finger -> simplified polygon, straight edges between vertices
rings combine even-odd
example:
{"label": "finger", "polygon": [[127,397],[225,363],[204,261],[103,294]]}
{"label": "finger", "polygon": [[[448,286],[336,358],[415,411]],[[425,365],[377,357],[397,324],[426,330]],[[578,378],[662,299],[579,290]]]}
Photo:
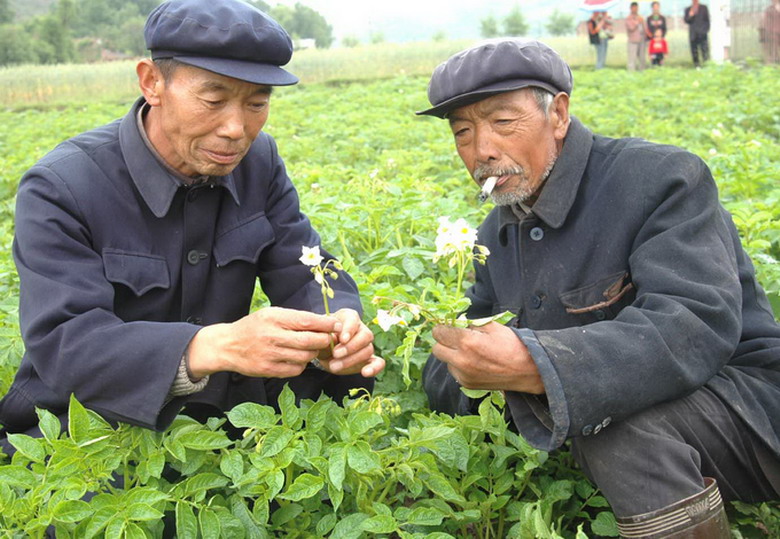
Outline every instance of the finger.
{"label": "finger", "polygon": [[384,359],[380,357],[376,356],[372,356],[368,364],[365,365],[361,370],[361,375],[368,378],[370,377],[374,377],[384,370],[386,363]]}
{"label": "finger", "polygon": [[434,327],[432,334],[435,340],[440,344],[448,348],[458,348],[460,342],[463,337],[465,330],[463,329],[445,325],[438,325]]}
{"label": "finger", "polygon": [[269,337],[272,345],[279,350],[293,350],[318,351],[329,347],[332,341],[332,336],[328,333],[321,333],[306,331],[297,331],[283,330],[277,334]]}
{"label": "finger", "polygon": [[363,324],[359,315],[354,309],[341,309],[334,314],[342,323],[342,329],[338,332],[338,340],[342,343],[347,343],[359,332]]}
{"label": "finger", "polygon": [[361,368],[365,364],[372,359],[374,350],[373,345],[369,345],[343,358],[337,359],[332,359],[330,362],[330,367],[333,372],[339,374],[358,372]]}
{"label": "finger", "polygon": [[341,342],[334,348],[332,354],[334,359],[343,359],[352,354],[367,347],[373,343],[374,337],[373,333],[364,325],[361,323],[353,337],[347,343]]}
{"label": "finger", "polygon": [[279,323],[280,326],[293,331],[304,331],[330,333],[341,333],[342,323],[337,317],[330,315],[321,315],[310,312],[276,307],[265,308],[263,313],[265,316]]}

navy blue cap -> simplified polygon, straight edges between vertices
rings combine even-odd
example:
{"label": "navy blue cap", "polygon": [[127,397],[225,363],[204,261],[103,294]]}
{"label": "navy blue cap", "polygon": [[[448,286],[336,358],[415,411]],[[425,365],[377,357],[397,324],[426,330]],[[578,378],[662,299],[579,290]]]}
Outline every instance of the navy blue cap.
{"label": "navy blue cap", "polygon": [[432,108],[417,112],[418,115],[429,115],[445,118],[447,114],[460,107],[474,103],[497,94],[532,86],[543,88],[555,94],[561,92],[571,94],[573,83],[572,73],[567,63],[550,47],[536,40],[512,38],[485,42],[455,54],[435,69],[428,87],[428,97]]}
{"label": "navy blue cap", "polygon": [[240,0],[170,0],[161,4],[151,12],[146,22],[144,33],[147,48],[151,50],[153,59],[173,58],[181,62],[226,76],[257,84],[270,85],[290,85],[298,82],[298,78],[281,67],[290,61],[293,49],[291,38],[277,22],[259,10]]}

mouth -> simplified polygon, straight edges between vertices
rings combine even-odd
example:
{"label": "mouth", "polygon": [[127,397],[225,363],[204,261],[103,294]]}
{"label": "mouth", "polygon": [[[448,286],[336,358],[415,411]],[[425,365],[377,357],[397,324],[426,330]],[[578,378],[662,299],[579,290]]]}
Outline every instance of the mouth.
{"label": "mouth", "polygon": [[216,163],[223,165],[227,165],[232,164],[238,160],[242,156],[242,152],[224,152],[205,149],[202,151],[208,156],[210,160]]}

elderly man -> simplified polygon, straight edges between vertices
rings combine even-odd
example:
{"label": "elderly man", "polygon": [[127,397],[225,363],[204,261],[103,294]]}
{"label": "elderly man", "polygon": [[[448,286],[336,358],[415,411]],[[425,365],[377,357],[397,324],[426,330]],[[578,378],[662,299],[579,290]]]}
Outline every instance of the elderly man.
{"label": "elderly man", "polygon": [[[695,67],[700,67],[702,62],[706,62],[709,58],[709,50],[708,35],[710,28],[710,19],[707,6],[700,4],[699,0],[692,0],[692,5],[685,8],[684,15],[684,22],[689,25],[689,40],[692,59]],[[701,61],[699,55],[701,52]]]}
{"label": "elderly man", "polygon": [[[14,254],[21,282],[20,317],[26,352],[12,387],[0,403],[0,419],[5,431],[35,433],[36,407],[46,408],[65,418],[70,394],[108,419],[163,430],[181,409],[199,418],[221,413],[244,401],[273,404],[287,382],[299,397],[317,398],[322,391],[340,400],[353,387],[368,387],[385,362],[373,355],[373,336],[360,319],[361,308],[356,286],[346,273],[333,282],[332,315],[324,315],[322,293],[308,266],[301,262],[303,246],[319,248],[320,238],[299,209],[299,200],[272,138],[260,132],[268,117],[272,86],[296,84],[297,78],[282,68],[292,57],[291,40],[282,28],[265,14],[238,0],[172,0],[157,7],[148,18],[144,34],[152,56],[137,63],[141,95],[124,118],[62,143],[26,173],[18,189]],[[248,314],[257,278],[273,305]]]}
{"label": "elderly man", "polygon": [[436,343],[423,375],[432,408],[451,413],[470,413],[475,407],[459,387],[504,390],[514,426],[534,447],[555,451],[569,438],[576,459],[609,500],[625,537],[729,537],[718,485],[725,498],[753,501],[777,498],[780,486],[780,331],[728,214],[718,202],[717,190],[706,164],[689,152],[636,139],[611,139],[595,135],[568,112],[573,81],[569,67],[553,50],[536,41],[505,40],[483,44],[459,53],[436,68],[427,91],[433,107],[421,112],[448,120],[458,153],[478,186],[497,176],[492,198],[497,205],[482,224],[478,240],[491,250],[485,267],[477,264],[468,317],[477,318],[510,309],[517,317],[508,327],[493,323],[477,328],[435,327]]}

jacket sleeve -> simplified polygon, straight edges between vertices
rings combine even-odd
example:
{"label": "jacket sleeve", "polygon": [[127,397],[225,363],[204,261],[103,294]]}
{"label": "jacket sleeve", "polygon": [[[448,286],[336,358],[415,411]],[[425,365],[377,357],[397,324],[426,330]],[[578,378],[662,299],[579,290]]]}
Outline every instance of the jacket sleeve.
{"label": "jacket sleeve", "polygon": [[102,257],[91,246],[91,232],[65,182],[51,168],[39,165],[31,169],[21,181],[17,198],[13,252],[20,280],[20,326],[26,349],[26,357],[46,388],[27,397],[37,406],[57,409],[67,402],[71,392],[86,406],[112,421],[122,421],[150,428],[163,428],[177,413],[182,400],[165,401],[183,353],[198,327],[188,323],[166,323],[150,321],[123,321],[114,313],[114,288],[106,277]]}
{"label": "jacket sleeve", "polygon": [[628,262],[637,297],[612,320],[556,330],[538,330],[529,335],[519,335],[533,356],[544,381],[551,429],[540,429],[541,417],[523,394],[509,393],[508,398],[511,412],[520,431],[532,445],[545,450],[555,449],[568,437],[596,433],[610,424],[662,402],[682,397],[701,387],[721,370],[736,349],[741,333],[741,293],[733,239],[721,213],[715,184],[706,166],[699,158],[680,151],[669,155],[658,164],[656,175],[641,184],[644,210],[642,225],[634,239]]}
{"label": "jacket sleeve", "polygon": [[[279,158],[274,141],[268,136],[272,167],[271,173],[272,179],[267,193],[266,214],[273,228],[275,239],[272,245],[264,251],[258,270],[261,286],[273,305],[302,310],[324,313],[325,308],[320,285],[315,281],[310,267],[301,263],[302,247],[321,246],[321,240],[308,219],[300,210],[298,194],[287,174],[283,161]],[[362,308],[357,287],[353,279],[344,271],[339,271],[337,279],[327,278],[335,297],[328,299],[328,309],[331,313],[341,308],[351,308],[362,314]],[[322,249],[323,265],[334,257],[326,251]]]}

